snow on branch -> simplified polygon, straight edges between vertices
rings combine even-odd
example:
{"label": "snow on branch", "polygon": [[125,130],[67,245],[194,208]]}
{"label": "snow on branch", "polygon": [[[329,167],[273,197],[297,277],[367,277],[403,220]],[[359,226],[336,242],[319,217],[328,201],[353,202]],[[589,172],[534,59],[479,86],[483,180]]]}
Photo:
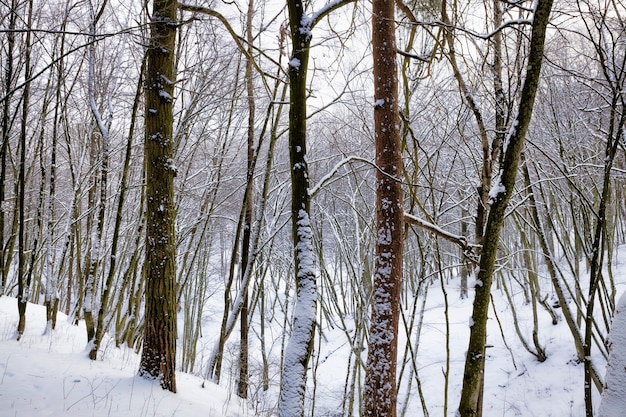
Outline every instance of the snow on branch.
{"label": "snow on branch", "polygon": [[347,4],[356,2],[356,0],[333,0],[327,4],[319,10],[311,15],[307,17],[303,17],[302,22],[303,26],[307,27],[310,29],[314,27],[318,22],[333,11]]}
{"label": "snow on branch", "polygon": [[375,166],[373,162],[361,157],[354,156],[350,156],[345,158],[336,164],[327,174],[323,176],[317,184],[310,188],[308,194],[312,197],[318,193],[322,187],[326,185],[343,166],[353,161],[358,161]]}
{"label": "snow on branch", "polygon": [[476,244],[470,244],[464,236],[456,235],[445,230],[438,226],[423,219],[421,219],[409,213],[405,212],[404,217],[405,222],[419,226],[440,237],[455,244],[459,245],[470,259],[474,260],[473,254],[475,249],[479,249],[483,246]]}
{"label": "snow on branch", "polygon": [[309,196],[313,197],[315,195],[319,192],[321,188],[331,181],[332,177],[337,173],[342,166],[350,162],[354,161],[358,161],[367,164],[374,168],[380,173],[385,176],[404,185],[409,186],[417,186],[402,180],[388,173],[383,170],[372,161],[365,158],[354,156],[350,156],[345,158],[335,165],[331,171],[322,177],[322,179],[314,186],[309,189]]}
{"label": "snow on branch", "polygon": [[429,21],[418,21],[405,23],[409,25],[441,27],[465,33],[469,35],[480,39],[487,40],[489,39],[506,28],[514,26],[532,25],[532,19],[513,19],[502,23],[500,26],[488,33],[480,33],[458,26],[453,25],[439,20]]}
{"label": "snow on branch", "polygon": [[258,65],[253,56],[251,56],[244,44],[245,40],[235,32],[228,20],[220,13],[215,10],[203,6],[187,4],[188,3],[178,3],[179,10],[202,14],[217,18],[224,26],[233,39],[238,49],[253,65],[255,69],[261,76],[263,82],[268,90],[270,89],[265,80],[265,75],[267,75]]}

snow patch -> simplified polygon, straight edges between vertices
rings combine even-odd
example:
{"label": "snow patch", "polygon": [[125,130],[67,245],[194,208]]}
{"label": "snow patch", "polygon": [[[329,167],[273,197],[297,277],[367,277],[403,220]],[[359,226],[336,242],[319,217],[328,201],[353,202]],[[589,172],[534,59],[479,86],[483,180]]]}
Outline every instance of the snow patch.
{"label": "snow patch", "polygon": [[299,70],[299,69],[301,65],[301,61],[297,58],[293,57],[289,62],[289,66],[297,70]]}
{"label": "snow patch", "polygon": [[605,381],[605,386],[601,397],[601,401],[598,413],[598,417],[623,417],[626,409],[626,374],[626,351],[624,348],[626,345],[626,291],[620,298],[617,305],[609,336],[610,349],[609,360],[607,366]]}
{"label": "snow patch", "polygon": [[506,193],[506,187],[502,184],[500,175],[498,176],[496,180],[489,193],[489,200],[490,204],[492,204],[496,201],[502,198]]}
{"label": "snow patch", "polygon": [[164,100],[168,102],[174,101],[171,95],[167,92],[163,90],[159,90],[159,97]]}

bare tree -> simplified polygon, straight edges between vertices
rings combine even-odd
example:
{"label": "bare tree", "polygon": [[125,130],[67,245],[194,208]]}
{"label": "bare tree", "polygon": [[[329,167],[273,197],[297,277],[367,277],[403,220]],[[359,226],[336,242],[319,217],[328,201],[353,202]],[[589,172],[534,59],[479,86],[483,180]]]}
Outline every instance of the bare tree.
{"label": "bare tree", "polygon": [[[255,124],[255,99],[253,73],[252,50],[254,39],[252,29],[252,21],[254,14],[254,0],[249,0],[246,18],[246,39],[248,46],[248,54],[246,58],[245,79],[247,95],[248,113],[247,144],[247,181],[244,199],[245,210],[242,243],[241,260],[241,277],[243,281],[248,266],[253,217],[252,196],[253,175],[255,154],[254,150]],[[248,285],[244,290],[240,323],[240,341],[239,374],[237,393],[240,398],[248,398],[248,356],[249,345],[248,338],[249,314]]]}
{"label": "bare tree", "polygon": [[147,378],[160,379],[161,387],[176,393],[175,363],[176,355],[176,301],[175,230],[174,180],[176,168],[173,158],[173,99],[175,76],[174,55],[177,21],[178,0],[154,0],[150,24],[151,28],[147,57],[145,125],[145,146],[144,150],[146,174],[146,274],[144,339],[139,374]]}
{"label": "bare tree", "polygon": [[374,0],[372,12],[372,47],[374,79],[374,121],[377,171],[376,202],[376,237],[368,353],[364,391],[364,415],[395,417],[396,413],[396,366],[403,257],[404,223],[403,192],[400,180],[403,174],[398,108],[398,80],[397,76],[394,7],[394,0]]}
{"label": "bare tree", "polygon": [[[6,204],[5,199],[5,188],[7,176],[7,154],[9,150],[9,135],[11,115],[11,94],[7,94],[3,101],[2,124],[2,132],[0,148],[0,272],[1,276],[0,283],[0,295],[4,294],[5,288],[7,284],[7,278],[9,267],[5,253],[5,208]],[[7,92],[12,89],[14,73],[13,68],[14,64],[13,59],[15,40],[15,35],[14,30],[16,25],[17,15],[17,4],[16,0],[12,0],[9,15],[9,23],[7,37],[7,48],[5,70],[4,88]]]}
{"label": "bare tree", "polygon": [[354,0],[341,0],[328,3],[322,8],[308,16],[305,10],[306,2],[299,0],[287,0],[292,46],[288,71],[290,96],[289,119],[289,149],[291,180],[291,206],[293,253],[295,272],[296,296],[292,331],[285,352],[279,402],[279,413],[281,417],[304,415],[304,399],[309,361],[312,354],[316,322],[317,306],[316,259],[310,215],[309,172],[307,157],[307,75],[313,28],[328,14]]}
{"label": "bare tree", "polygon": [[[22,111],[19,150],[18,202],[19,210],[18,255],[18,308],[19,318],[17,330],[17,340],[20,340],[25,330],[26,322],[26,307],[29,300],[30,282],[26,269],[26,262],[25,209],[26,178],[25,174],[27,133],[30,92],[30,82],[24,88],[24,93],[22,99]],[[25,61],[24,65],[25,79],[29,79],[32,71],[31,64],[31,31],[27,30],[25,44]],[[26,24],[30,30],[32,23],[32,9],[33,1],[29,0],[27,6],[28,10]]]}
{"label": "bare tree", "polygon": [[487,315],[490,303],[490,295],[497,250],[499,246],[500,234],[504,224],[505,212],[512,195],[516,180],[518,167],[527,131],[531,120],[536,93],[538,87],[543,57],[546,30],[552,6],[552,0],[539,0],[533,18],[532,31],[526,73],[517,114],[513,122],[513,127],[506,138],[503,148],[504,157],[498,177],[489,194],[492,205],[487,220],[476,285],[469,344],[467,353],[459,411],[461,417],[473,417],[482,415],[482,401],[484,378]]}

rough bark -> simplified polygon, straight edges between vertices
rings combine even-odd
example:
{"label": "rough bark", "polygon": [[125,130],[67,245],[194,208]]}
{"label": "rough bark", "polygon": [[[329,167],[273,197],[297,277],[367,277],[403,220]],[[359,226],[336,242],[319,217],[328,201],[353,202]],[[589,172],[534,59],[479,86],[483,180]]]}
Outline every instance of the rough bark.
{"label": "rough bark", "polygon": [[403,229],[404,222],[403,207],[403,192],[400,181],[403,172],[398,111],[398,84],[396,62],[396,48],[393,0],[375,0],[373,4],[372,39],[374,82],[374,121],[377,171],[376,204],[376,245],[368,352],[364,392],[364,416],[396,416],[396,372],[397,344],[402,273]]}
{"label": "rough bark", "polygon": [[175,75],[174,60],[174,51],[177,28],[177,0],[154,0],[150,28],[151,37],[147,53],[145,136],[144,154],[146,174],[146,275],[144,339],[139,374],[148,378],[159,379],[164,389],[176,392],[175,366],[176,348],[176,281],[174,224],[175,220],[174,186],[175,168],[173,160],[173,95]]}

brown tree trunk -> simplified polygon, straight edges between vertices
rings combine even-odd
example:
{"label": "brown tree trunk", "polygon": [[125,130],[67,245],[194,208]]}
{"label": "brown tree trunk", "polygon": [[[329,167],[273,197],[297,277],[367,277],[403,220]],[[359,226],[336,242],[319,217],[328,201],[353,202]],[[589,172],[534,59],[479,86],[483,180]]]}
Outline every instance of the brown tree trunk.
{"label": "brown tree trunk", "polygon": [[174,56],[177,22],[177,0],[154,0],[151,21],[151,37],[147,53],[148,58],[146,84],[145,130],[146,208],[146,277],[144,339],[139,374],[147,378],[160,379],[161,387],[176,393],[175,365],[176,349],[176,281],[174,224],[175,220],[174,186],[175,166],[173,160],[173,94],[175,77]]}
{"label": "brown tree trunk", "polygon": [[364,391],[364,416],[396,416],[396,368],[398,325],[402,276],[403,242],[403,192],[400,181],[403,172],[398,111],[398,84],[396,62],[396,48],[393,0],[373,0],[372,43],[374,66],[374,116],[377,172],[376,205],[376,248],[371,307],[371,319]]}

